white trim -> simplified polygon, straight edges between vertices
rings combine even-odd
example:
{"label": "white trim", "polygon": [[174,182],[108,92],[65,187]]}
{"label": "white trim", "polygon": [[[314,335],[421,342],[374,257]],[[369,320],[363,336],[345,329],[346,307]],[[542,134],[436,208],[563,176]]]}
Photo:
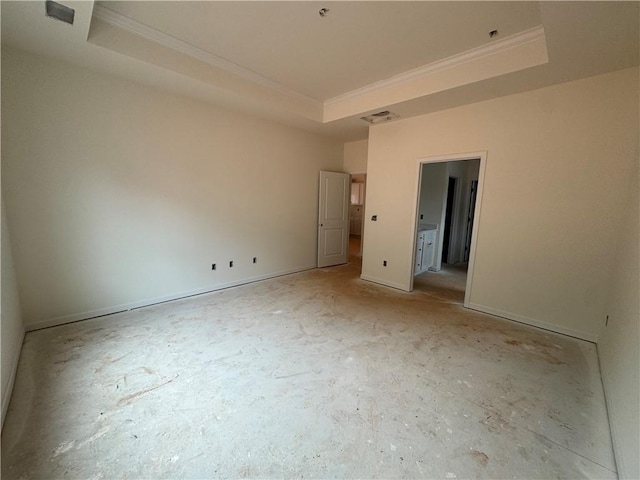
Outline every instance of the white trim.
{"label": "white trim", "polygon": [[480,158],[480,163],[478,175],[478,180],[474,212],[474,219],[472,228],[471,239],[469,254],[467,279],[465,287],[465,293],[464,306],[469,308],[470,300],[473,288],[473,279],[475,268],[475,258],[477,243],[478,232],[481,219],[483,191],[484,187],[484,181],[486,169],[487,153],[485,150]]}
{"label": "white trim", "polygon": [[161,45],[199,60],[262,86],[276,91],[286,96],[302,101],[315,108],[322,108],[322,102],[283,85],[273,80],[216,55],[150,27],[96,3],[93,12],[93,16],[109,24]]}
{"label": "white trim", "polygon": [[324,101],[324,107],[335,104],[369,93],[403,84],[416,79],[426,77],[430,75],[496,54],[506,50],[518,47],[545,39],[544,27],[540,25],[482,46],[477,47],[463,52],[399,74],[384,80],[379,81]]}
{"label": "white trim", "polygon": [[407,71],[391,77],[342,94],[323,101],[309,96],[271,79],[203,49],[148,26],[96,3],[93,10],[93,17],[155,43],[204,62],[210,65],[296,100],[303,102],[309,107],[323,111],[328,107],[366,94],[401,85],[414,80],[427,77],[437,73],[511,49],[516,48],[545,39],[544,27],[540,25],[492,42]]}
{"label": "white trim", "polygon": [[401,290],[405,292],[410,292],[410,290],[407,290],[406,286],[394,282],[390,282],[386,280],[373,277],[367,275],[361,274],[360,277],[363,280],[371,282],[396,289]]}
{"label": "white trim", "polygon": [[597,336],[568,328],[562,327],[557,325],[516,314],[485,306],[473,303],[470,303],[464,307],[484,313],[485,313],[520,323],[550,331],[552,332],[569,336],[594,343],[597,341]]}
{"label": "white trim", "polygon": [[11,399],[13,391],[17,370],[26,332],[23,326],[20,338],[19,345],[12,359],[10,376],[6,386],[3,385],[2,397],[1,428],[3,428],[4,423]]}
{"label": "white trim", "polygon": [[247,278],[239,281],[223,283],[190,291],[159,297],[144,300],[90,311],[58,317],[30,323],[25,326],[26,331],[33,331],[97,317],[119,313],[130,310],[170,301],[208,293],[228,288],[247,284],[259,281],[309,270],[317,268],[315,265],[311,265]]}
{"label": "white trim", "polygon": [[609,427],[613,448],[614,457],[616,468],[619,478],[631,478],[631,476],[626,470],[626,464],[623,458],[617,453],[622,451],[619,440],[616,420],[617,416],[612,407],[611,396],[609,393],[609,377],[607,371],[603,366],[602,358],[599,349],[599,343],[596,343],[596,348],[600,373],[605,400],[605,405],[609,422]]}

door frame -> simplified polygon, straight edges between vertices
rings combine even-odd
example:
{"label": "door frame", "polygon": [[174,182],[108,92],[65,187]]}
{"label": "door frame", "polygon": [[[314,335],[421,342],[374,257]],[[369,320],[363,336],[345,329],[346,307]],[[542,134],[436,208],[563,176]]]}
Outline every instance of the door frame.
{"label": "door frame", "polygon": [[478,179],[478,186],[476,196],[476,201],[474,211],[474,222],[472,230],[472,234],[464,301],[464,307],[469,308],[471,294],[472,292],[475,267],[477,236],[481,220],[481,211],[485,171],[488,152],[485,151],[422,157],[417,158],[417,171],[414,192],[414,206],[415,210],[412,240],[412,250],[409,286],[409,291],[413,291],[414,285],[414,270],[416,250],[416,239],[419,220],[419,209],[422,169],[422,164],[440,163],[444,163],[456,161],[475,160],[480,160]]}
{"label": "door frame", "polygon": [[362,204],[362,218],[360,221],[360,255],[362,258],[362,245],[364,242],[364,227],[366,224],[364,211],[366,207],[367,203],[367,170],[362,171],[358,170],[354,172],[348,172],[352,179],[354,175],[364,175],[364,201]]}
{"label": "door frame", "polygon": [[[468,194],[467,210],[465,214],[466,219],[464,233],[464,242],[462,252],[462,261],[468,261],[470,253],[471,245],[471,241],[473,237],[472,232],[469,231],[469,216],[472,212],[471,223],[472,229],[475,218],[475,208],[471,210],[471,202],[476,200],[478,189],[478,180],[470,180],[467,190]],[[476,184],[474,190],[474,183]],[[466,255],[468,251],[469,255]]]}
{"label": "door frame", "polygon": [[364,183],[365,187],[365,196],[364,203],[362,203],[363,210],[362,213],[360,235],[360,244],[359,255],[362,259],[363,254],[364,234],[365,226],[367,222],[365,222],[366,217],[365,213],[366,205],[367,178],[367,170],[363,171],[356,171],[348,172],[352,177],[355,175],[365,175],[365,181]]}

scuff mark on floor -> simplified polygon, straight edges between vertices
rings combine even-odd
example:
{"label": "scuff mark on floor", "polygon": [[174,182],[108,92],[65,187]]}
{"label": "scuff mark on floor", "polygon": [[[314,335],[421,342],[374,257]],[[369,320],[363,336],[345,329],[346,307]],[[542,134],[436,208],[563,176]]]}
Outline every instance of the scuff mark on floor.
{"label": "scuff mark on floor", "polygon": [[72,442],[64,442],[59,445],[53,453],[53,458],[54,458],[70,450],[75,445],[75,441],[70,441]]}
{"label": "scuff mark on floor", "polygon": [[109,426],[105,426],[93,435],[79,444],[77,445],[76,449],[78,450],[82,448],[86,445],[105,435],[110,429],[110,427]]}
{"label": "scuff mark on floor", "polygon": [[483,452],[474,449],[471,453],[472,457],[479,463],[483,466],[487,466],[489,459],[489,457]]}
{"label": "scuff mark on floor", "polygon": [[117,403],[119,407],[129,403],[137,398],[150,392],[158,389],[172,382],[179,376],[177,374],[176,376],[167,380],[166,381],[152,387],[145,389],[139,391],[121,398]]}

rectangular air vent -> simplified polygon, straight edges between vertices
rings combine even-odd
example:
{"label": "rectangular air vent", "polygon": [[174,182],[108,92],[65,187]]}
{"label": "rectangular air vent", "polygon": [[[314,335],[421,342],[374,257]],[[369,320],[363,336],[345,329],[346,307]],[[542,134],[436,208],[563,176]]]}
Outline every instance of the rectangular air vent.
{"label": "rectangular air vent", "polygon": [[71,8],[51,0],[47,0],[45,3],[46,11],[47,16],[64,22],[73,25],[75,13],[75,10]]}
{"label": "rectangular air vent", "polygon": [[361,119],[371,124],[375,124],[392,120],[394,120],[401,117],[398,114],[385,110],[362,117]]}

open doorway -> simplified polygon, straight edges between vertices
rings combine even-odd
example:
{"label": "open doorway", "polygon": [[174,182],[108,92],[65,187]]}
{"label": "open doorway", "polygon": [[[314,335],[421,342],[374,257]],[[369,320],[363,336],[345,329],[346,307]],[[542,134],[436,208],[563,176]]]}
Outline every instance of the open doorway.
{"label": "open doorway", "polygon": [[485,153],[472,155],[443,157],[420,160],[416,221],[414,265],[412,280],[412,289],[442,296],[445,301],[468,304],[472,276],[469,272],[473,262],[474,243],[477,226],[474,220],[479,209],[479,198],[478,191],[484,167]]}
{"label": "open doorway", "polygon": [[364,223],[364,212],[366,196],[366,173],[357,173],[351,175],[352,182],[351,186],[350,223],[349,252],[349,257],[361,261],[362,253],[362,243]]}
{"label": "open doorway", "polygon": [[457,177],[449,176],[448,180],[446,204],[445,211],[446,209],[444,224],[442,258],[442,263],[448,263],[449,255],[449,247],[452,242],[451,239],[451,234],[454,227],[453,219],[454,221],[454,207],[456,196]]}

